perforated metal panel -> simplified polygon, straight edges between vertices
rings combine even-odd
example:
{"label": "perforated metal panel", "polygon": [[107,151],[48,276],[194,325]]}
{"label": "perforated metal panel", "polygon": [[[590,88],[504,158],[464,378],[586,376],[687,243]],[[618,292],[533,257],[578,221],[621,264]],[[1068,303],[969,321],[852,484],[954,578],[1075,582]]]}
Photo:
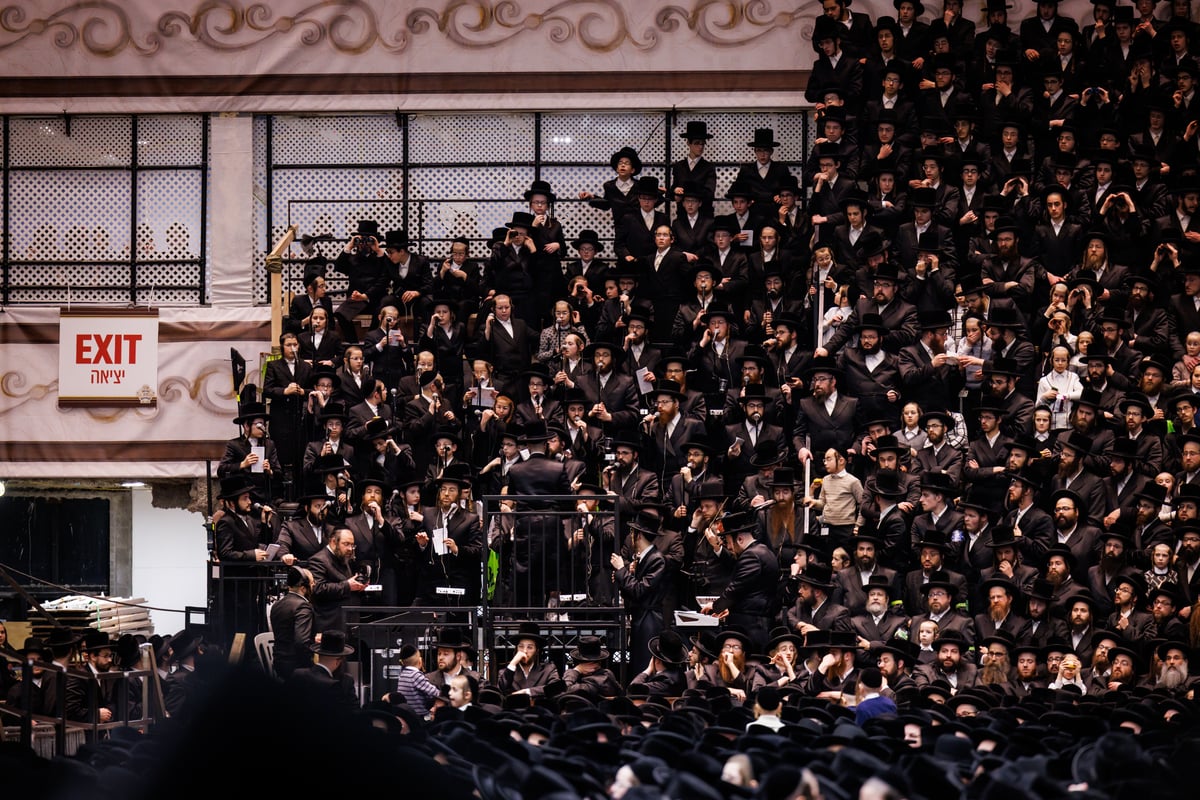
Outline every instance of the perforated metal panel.
{"label": "perforated metal panel", "polygon": [[[664,163],[665,153],[664,135],[665,115],[661,113],[629,114],[544,114],[542,118],[542,160],[551,163],[593,163],[608,164],[612,154],[626,146],[634,147],[644,164]],[[610,170],[606,179],[613,177]]]}
{"label": "perforated metal panel", "polygon": [[534,158],[535,127],[533,114],[477,116],[451,115],[417,116],[409,118],[409,159],[414,164],[455,163],[490,163],[505,164],[532,163]]}
{"label": "perforated metal panel", "polygon": [[326,116],[304,117],[278,116],[274,118],[273,133],[274,164],[397,164],[403,161],[403,140],[393,114],[385,116]]}
{"label": "perforated metal panel", "polygon": [[66,117],[47,118],[15,118],[10,121],[11,140],[10,163],[12,167],[129,167],[132,159],[131,117],[70,117],[70,135],[68,135]]}
{"label": "perforated metal panel", "polygon": [[138,162],[140,166],[199,166],[204,160],[203,118],[199,116],[144,116],[138,118]]}
{"label": "perforated metal panel", "polygon": [[[128,257],[130,242],[131,174],[119,171],[71,172],[16,171],[10,175],[10,255],[13,260],[41,261],[62,259],[81,260],[106,260]],[[68,230],[81,230],[84,225],[101,229],[98,235],[79,241],[68,240]]]}

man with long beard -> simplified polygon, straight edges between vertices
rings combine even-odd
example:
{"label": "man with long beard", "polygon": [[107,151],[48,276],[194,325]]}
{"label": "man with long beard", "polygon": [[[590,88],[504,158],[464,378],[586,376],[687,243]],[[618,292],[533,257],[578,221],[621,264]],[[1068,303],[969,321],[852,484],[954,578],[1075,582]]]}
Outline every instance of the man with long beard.
{"label": "man with long beard", "polygon": [[1135,571],[1128,564],[1128,557],[1131,546],[1127,533],[1129,529],[1127,523],[1118,522],[1111,530],[1103,532],[1099,538],[1101,550],[1099,562],[1087,571],[1087,588],[1097,600],[1099,612],[1105,615],[1112,613],[1114,607],[1112,599],[1116,579],[1121,575]]}
{"label": "man with long beard", "polygon": [[1146,682],[1155,690],[1164,689],[1176,697],[1183,697],[1193,690],[1196,684],[1200,682],[1200,676],[1189,676],[1188,646],[1181,642],[1164,642],[1158,646],[1156,652],[1161,665],[1157,675],[1151,675]]}
{"label": "man with long beard", "polygon": [[976,677],[976,685],[1010,685],[1012,676],[1011,661],[1011,653],[1015,643],[1014,638],[1004,630],[998,630],[993,635],[982,638],[978,645],[981,651],[981,664]]}
{"label": "man with long beard", "polygon": [[1069,607],[1067,622],[1068,627],[1067,644],[1079,657],[1082,662],[1089,662],[1094,652],[1093,639],[1096,630],[1094,602],[1090,595],[1082,595],[1075,598]]}
{"label": "man with long beard", "polygon": [[1182,589],[1186,610],[1200,595],[1200,527],[1193,523],[1176,526],[1175,532],[1179,542],[1175,567],[1177,582]]}
{"label": "man with long beard", "polygon": [[1118,288],[1125,282],[1128,271],[1127,267],[1110,263],[1108,249],[1108,239],[1106,233],[1096,230],[1088,233],[1084,238],[1084,251],[1079,267],[1072,274],[1072,278],[1085,270],[1090,270],[1094,275],[1094,280],[1099,285],[1096,300],[1101,300],[1100,292]]}
{"label": "man with long beard", "polygon": [[884,645],[873,649],[872,654],[876,656],[876,665],[887,680],[889,692],[895,693],[907,688],[915,688],[916,684],[912,676],[912,670],[916,666],[919,647],[913,642],[895,637]]}
{"label": "man with long beard", "polygon": [[1045,647],[1053,639],[1066,639],[1066,624],[1064,620],[1050,615],[1050,603],[1054,587],[1049,581],[1037,577],[1027,593],[1026,610],[1030,624],[1023,642],[1039,648]]}
{"label": "man with long beard", "polygon": [[726,628],[715,636],[720,648],[716,661],[707,667],[707,679],[715,686],[728,688],[732,696],[740,702],[744,700],[751,676],[747,673],[746,664],[747,653],[752,647],[750,639],[741,631],[735,628]]}
{"label": "man with long beard", "polygon": [[834,587],[830,568],[824,565],[813,563],[807,566],[804,572],[796,576],[798,583],[797,600],[794,606],[786,611],[786,619],[789,629],[804,635],[810,634],[816,631],[846,630],[849,626],[850,615],[846,608],[829,600]]}
{"label": "man with long beard", "polygon": [[972,618],[952,606],[954,587],[945,573],[933,573],[921,589],[925,596],[927,613],[913,616],[910,630],[918,630],[921,623],[927,620],[935,622],[941,635],[954,631],[960,634],[969,645],[975,641],[976,633]]}
{"label": "man with long beard", "polygon": [[978,636],[986,638],[1000,631],[1015,640],[1024,638],[1028,634],[1029,620],[1013,612],[1013,601],[1020,593],[1011,581],[1001,576],[996,576],[982,583],[980,587],[980,593],[987,601],[987,610],[975,616],[975,628]]}

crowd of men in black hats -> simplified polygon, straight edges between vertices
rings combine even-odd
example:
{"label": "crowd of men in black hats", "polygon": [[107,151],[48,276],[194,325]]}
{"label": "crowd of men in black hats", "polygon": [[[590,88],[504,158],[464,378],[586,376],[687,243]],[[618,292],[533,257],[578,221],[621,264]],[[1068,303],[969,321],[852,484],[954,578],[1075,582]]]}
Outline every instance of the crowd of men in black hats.
{"label": "crowd of men in black hats", "polygon": [[[740,749],[759,773],[778,752],[814,759],[812,790],[839,797],[864,774],[882,774],[894,791],[954,796],[975,776],[1049,797],[1048,784],[1114,782],[1116,760],[1142,780],[1160,779],[1171,732],[1191,729],[1200,592],[1200,225],[1200,110],[1189,3],[1096,1],[1084,29],[1049,0],[1015,27],[1004,0],[986,0],[978,28],[956,0],[928,12],[919,0],[894,0],[896,15],[873,19],[838,0],[826,0],[811,37],[818,55],[805,94],[816,107],[818,138],[803,164],[777,163],[773,130],[756,130],[750,160],[723,193],[733,213],[714,216],[718,172],[704,157],[707,125],[686,124],[687,152],[661,185],[630,146],[612,154],[613,179],[577,197],[612,213],[612,236],[562,230],[551,185],[538,179],[482,260],[456,239],[447,258],[420,255],[406,234],[364,219],[334,261],[313,260],[259,395],[243,397],[221,474],[215,557],[230,564],[278,557],[297,567],[288,587],[312,607],[312,622],[291,644],[303,658],[318,632],[345,629],[344,605],[379,584],[383,605],[549,605],[554,596],[578,598],[570,613],[622,605],[630,623],[628,685],[607,669],[604,642],[580,641],[571,669],[548,668],[536,629],[491,684],[453,659],[458,705],[477,709],[443,731],[437,750],[451,763],[504,760],[483,794],[587,792],[589,778],[658,785],[711,776],[713,756]],[[409,737],[442,700],[422,695],[416,669],[405,692],[391,692]],[[583,770],[546,769],[525,745],[550,737],[556,759],[582,759]],[[715,618],[719,626],[686,640],[675,629],[676,611]],[[885,767],[902,753],[910,771],[937,772],[938,789]],[[336,306],[325,290],[330,269],[347,277],[348,291]],[[790,771],[771,794],[798,797],[806,783]],[[778,731],[740,735],[753,712]],[[1104,733],[1109,727],[1142,731],[1141,745]],[[300,503],[295,519],[274,512],[281,500]],[[486,508],[477,498],[503,494],[514,499]],[[1025,758],[1039,770],[1005,772]],[[690,785],[671,796],[706,796]]]}

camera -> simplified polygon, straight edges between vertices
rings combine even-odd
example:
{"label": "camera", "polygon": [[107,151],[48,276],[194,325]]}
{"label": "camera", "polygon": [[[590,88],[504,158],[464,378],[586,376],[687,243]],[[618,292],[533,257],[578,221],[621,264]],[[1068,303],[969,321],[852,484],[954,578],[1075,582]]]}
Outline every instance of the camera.
{"label": "camera", "polygon": [[373,250],[374,245],[377,241],[376,237],[372,236],[357,236],[355,239],[354,249],[356,250],[365,252]]}

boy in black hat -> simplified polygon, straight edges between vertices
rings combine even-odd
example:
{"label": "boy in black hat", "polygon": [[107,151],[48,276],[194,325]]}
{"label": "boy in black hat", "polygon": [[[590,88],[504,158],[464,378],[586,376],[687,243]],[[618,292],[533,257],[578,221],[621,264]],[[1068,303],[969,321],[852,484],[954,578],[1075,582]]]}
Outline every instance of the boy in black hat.
{"label": "boy in black hat", "polygon": [[655,248],[654,234],[659,227],[670,227],[670,221],[665,212],[656,209],[665,202],[665,193],[655,176],[643,175],[637,181],[633,191],[637,204],[623,216],[616,226],[616,238],[614,246],[618,261],[633,263],[650,256]]}
{"label": "boy in black hat", "polygon": [[772,160],[774,150],[781,144],[775,140],[773,130],[769,128],[756,128],[753,140],[746,145],[754,150],[755,161],[742,165],[734,181],[748,184],[752,188],[754,202],[768,205],[773,203],[779,187],[789,170],[785,165]]}
{"label": "boy in black hat", "polygon": [[[673,188],[674,199],[679,203],[677,207],[677,217],[699,213],[711,218],[713,214],[712,199],[715,195],[717,174],[715,166],[704,158],[703,153],[708,141],[714,137],[707,130],[707,126],[705,120],[689,120],[679,137],[685,140],[687,147],[687,156],[671,164],[670,177],[670,184]],[[696,200],[700,201],[694,212],[686,210],[686,201],[689,190]],[[707,200],[701,195],[707,192]]]}
{"label": "boy in black hat", "polygon": [[636,185],[635,176],[642,171],[642,164],[638,151],[626,145],[613,154],[610,159],[610,165],[616,176],[603,184],[602,197],[598,198],[590,192],[582,191],[578,194],[579,199],[588,200],[591,206],[598,209],[611,211],[614,228],[626,214],[637,206],[637,198],[633,191]]}
{"label": "boy in black hat", "polygon": [[824,15],[816,19],[812,37],[813,43],[819,54],[805,92],[806,99],[813,103],[822,103],[826,90],[837,89],[844,97],[852,98],[856,110],[860,109],[863,90],[863,70],[858,58],[846,56],[842,48],[842,40],[847,28],[839,21]]}

